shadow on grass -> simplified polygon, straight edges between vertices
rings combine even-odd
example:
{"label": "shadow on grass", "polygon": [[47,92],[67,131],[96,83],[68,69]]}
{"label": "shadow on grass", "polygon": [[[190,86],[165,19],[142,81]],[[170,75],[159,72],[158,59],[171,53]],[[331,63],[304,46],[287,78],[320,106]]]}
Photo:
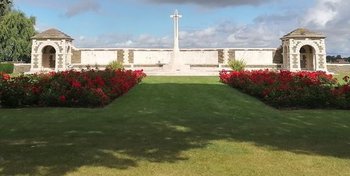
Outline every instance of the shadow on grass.
{"label": "shadow on grass", "polygon": [[269,107],[249,96],[243,94],[227,86],[219,84],[151,84],[143,83],[104,109],[75,109],[55,108],[10,110],[4,109],[0,110],[0,175],[9,175],[25,174],[34,175],[42,174],[51,175],[63,175],[76,170],[83,166],[98,166],[121,169],[127,169],[138,166],[139,161],[171,163],[189,159],[182,156],[182,152],[207,146],[213,140],[222,140],[248,142],[274,150],[280,150],[313,155],[327,156],[350,159],[350,114],[346,111],[325,111],[321,110],[293,111],[279,111]]}

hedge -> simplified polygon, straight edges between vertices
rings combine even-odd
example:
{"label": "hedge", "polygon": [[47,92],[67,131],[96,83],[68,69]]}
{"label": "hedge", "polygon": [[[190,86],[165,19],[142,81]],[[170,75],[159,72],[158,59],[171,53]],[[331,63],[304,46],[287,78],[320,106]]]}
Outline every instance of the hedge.
{"label": "hedge", "polygon": [[12,74],[14,70],[14,64],[12,63],[0,63],[0,72],[3,72],[8,74]]}

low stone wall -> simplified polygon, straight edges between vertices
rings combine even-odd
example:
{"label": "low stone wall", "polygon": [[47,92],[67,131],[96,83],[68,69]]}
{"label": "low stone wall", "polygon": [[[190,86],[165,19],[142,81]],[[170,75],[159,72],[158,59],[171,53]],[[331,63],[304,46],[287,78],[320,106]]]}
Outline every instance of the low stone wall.
{"label": "low stone wall", "polygon": [[14,69],[13,73],[22,73],[29,72],[31,68],[31,64],[14,64]]}
{"label": "low stone wall", "polygon": [[328,72],[335,73],[335,74],[342,73],[349,73],[350,71],[350,64],[327,64],[327,68]]}
{"label": "low stone wall", "polygon": [[[106,65],[112,61],[117,60],[126,64],[144,65],[167,64],[170,62],[173,53],[172,49],[159,49],[155,48],[151,49],[143,48],[85,48],[78,49],[73,51],[72,60],[72,64],[93,65]],[[268,65],[279,64],[281,59],[277,59],[283,56],[279,53],[278,53],[276,48],[205,48],[200,48],[196,49],[181,49],[181,51],[177,57],[182,63],[190,65],[204,65],[208,64],[210,65],[227,64],[229,60],[238,59],[242,59],[249,65]]]}
{"label": "low stone wall", "polygon": [[[282,64],[271,64],[269,65],[246,65],[245,70],[262,70],[266,69],[273,70],[278,70],[282,69]],[[223,65],[221,67],[224,69],[228,69],[229,71],[230,67],[229,65]]]}

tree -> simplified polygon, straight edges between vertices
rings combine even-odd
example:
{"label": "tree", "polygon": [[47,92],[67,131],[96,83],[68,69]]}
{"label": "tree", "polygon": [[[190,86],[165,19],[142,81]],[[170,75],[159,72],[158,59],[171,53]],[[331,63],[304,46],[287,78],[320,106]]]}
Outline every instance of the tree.
{"label": "tree", "polygon": [[342,59],[342,56],[341,55],[337,55],[335,58],[337,59],[335,60],[339,60],[338,61]]}
{"label": "tree", "polygon": [[1,0],[0,3],[0,18],[4,16],[11,11],[11,10],[13,3],[12,1],[14,0]]}
{"label": "tree", "polygon": [[26,62],[30,61],[31,49],[31,37],[35,35],[35,27],[34,29],[35,21],[34,17],[27,18],[23,12],[17,11],[12,11],[3,16],[0,22],[0,61],[8,60],[9,61],[26,61]]}
{"label": "tree", "polygon": [[348,58],[344,58],[345,61],[350,62],[350,57],[346,57]]}
{"label": "tree", "polygon": [[333,63],[337,60],[335,56],[327,56],[326,58],[327,62]]}

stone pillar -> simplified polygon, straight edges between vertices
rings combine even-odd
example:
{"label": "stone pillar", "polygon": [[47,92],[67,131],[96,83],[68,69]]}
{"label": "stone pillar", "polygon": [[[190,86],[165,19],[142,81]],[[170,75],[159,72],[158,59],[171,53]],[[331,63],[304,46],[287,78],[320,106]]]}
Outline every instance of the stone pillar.
{"label": "stone pillar", "polygon": [[229,56],[229,49],[224,49],[224,60],[223,64],[226,65],[228,64]]}
{"label": "stone pillar", "polygon": [[182,16],[181,14],[180,16],[178,10],[175,10],[174,15],[169,16],[172,18],[173,18],[174,26],[174,52],[177,51],[179,51],[179,18],[183,17]]}
{"label": "stone pillar", "polygon": [[123,60],[124,58],[123,63],[127,65],[129,64],[129,50],[127,49],[125,50],[124,51],[124,56]]}

